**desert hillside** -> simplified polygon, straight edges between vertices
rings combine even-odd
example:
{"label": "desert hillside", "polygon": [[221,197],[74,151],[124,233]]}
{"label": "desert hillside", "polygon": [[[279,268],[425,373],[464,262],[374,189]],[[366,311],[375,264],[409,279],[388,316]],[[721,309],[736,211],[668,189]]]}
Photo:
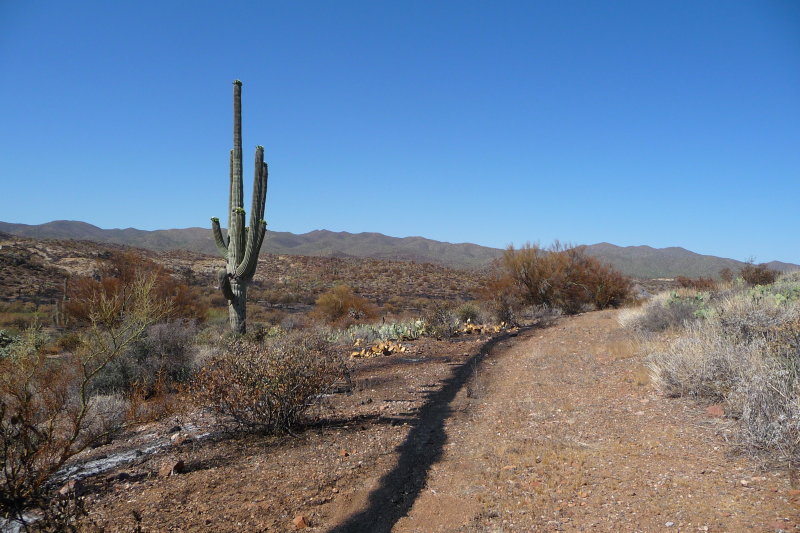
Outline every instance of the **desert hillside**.
{"label": "desert hillside", "polygon": [[[502,255],[502,250],[468,243],[454,244],[417,237],[396,238],[376,233],[352,233],[317,230],[303,234],[268,231],[262,253],[322,257],[352,257],[433,263],[455,268],[479,268],[488,266]],[[14,224],[0,221],[0,232],[40,239],[73,239],[130,246],[157,251],[182,250],[213,255],[217,252],[209,229],[193,228],[147,231],[132,228],[122,229],[102,229],[87,223],[75,221],[54,221],[39,225]],[[625,274],[639,278],[690,277],[717,277],[722,269],[739,270],[745,263],[737,260],[698,254],[680,247],[658,248],[647,246],[633,246],[621,247],[606,242],[586,246],[588,253],[612,265]],[[768,267],[781,272],[800,269],[800,265],[775,261],[767,262]]]}

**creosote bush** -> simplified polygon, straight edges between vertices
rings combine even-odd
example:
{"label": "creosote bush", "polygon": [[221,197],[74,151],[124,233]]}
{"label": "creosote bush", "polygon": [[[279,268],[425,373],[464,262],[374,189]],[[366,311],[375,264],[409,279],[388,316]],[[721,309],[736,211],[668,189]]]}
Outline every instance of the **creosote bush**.
{"label": "creosote bush", "polygon": [[292,333],[260,343],[239,340],[231,344],[224,354],[210,360],[198,371],[190,387],[192,398],[197,405],[211,410],[231,421],[237,429],[267,434],[289,431],[300,423],[305,413],[317,398],[331,389],[332,385],[345,374],[346,369],[340,356],[335,353],[325,333],[306,330]]}

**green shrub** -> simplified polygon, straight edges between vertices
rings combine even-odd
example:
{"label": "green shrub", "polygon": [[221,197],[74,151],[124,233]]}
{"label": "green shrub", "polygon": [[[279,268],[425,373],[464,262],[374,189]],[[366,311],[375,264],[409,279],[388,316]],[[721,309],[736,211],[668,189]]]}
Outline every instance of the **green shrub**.
{"label": "green shrub", "polygon": [[261,344],[244,341],[233,343],[224,354],[210,360],[196,375],[191,384],[191,395],[198,406],[209,409],[231,421],[237,429],[262,433],[278,433],[290,430],[301,422],[304,414],[318,397],[329,390],[335,382],[343,376],[346,370],[340,357],[334,353],[326,335],[321,332],[302,331],[289,333]]}
{"label": "green shrub", "polygon": [[427,311],[424,317],[427,334],[437,338],[449,338],[455,335],[461,324],[453,309],[448,305],[443,303],[437,302]]}
{"label": "green shrub", "polygon": [[462,304],[455,309],[455,316],[463,323],[480,323],[480,310],[478,306],[471,302],[467,302]]}

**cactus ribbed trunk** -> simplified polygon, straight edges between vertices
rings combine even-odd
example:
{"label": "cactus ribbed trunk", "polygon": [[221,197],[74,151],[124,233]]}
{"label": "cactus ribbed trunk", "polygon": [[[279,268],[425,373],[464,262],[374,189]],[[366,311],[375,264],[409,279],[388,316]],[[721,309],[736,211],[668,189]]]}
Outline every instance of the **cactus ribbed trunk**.
{"label": "cactus ribbed trunk", "polygon": [[241,81],[235,80],[233,96],[234,103],[233,148],[230,152],[230,172],[228,234],[223,237],[218,218],[212,218],[212,233],[218,249],[227,262],[226,269],[220,272],[219,279],[220,288],[229,304],[230,327],[235,333],[246,333],[246,299],[247,287],[253,277],[257,264],[258,256],[266,231],[266,223],[263,219],[264,215],[268,172],[267,166],[264,162],[264,150],[262,146],[256,147],[255,162],[255,175],[249,228],[246,224],[245,211],[243,207],[243,178],[241,123]]}
{"label": "cactus ribbed trunk", "polygon": [[229,318],[231,330],[239,334],[244,334],[246,331],[246,298],[248,282],[240,282],[232,279],[231,284],[231,291],[234,297],[232,300],[229,300]]}

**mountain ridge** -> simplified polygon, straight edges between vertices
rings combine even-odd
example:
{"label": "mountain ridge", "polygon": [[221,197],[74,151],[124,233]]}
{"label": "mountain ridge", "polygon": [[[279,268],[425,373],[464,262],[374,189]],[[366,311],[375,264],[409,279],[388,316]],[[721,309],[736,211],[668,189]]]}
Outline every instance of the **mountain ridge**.
{"label": "mountain ridge", "polygon": [[[452,267],[471,268],[487,266],[502,255],[503,250],[470,243],[451,243],[432,240],[419,236],[393,237],[374,232],[355,233],[318,229],[303,234],[269,231],[262,253],[332,257],[355,257],[436,263]],[[197,227],[148,231],[131,228],[103,229],[82,221],[59,220],[37,225],[0,222],[0,232],[26,237],[45,239],[71,239],[123,245],[155,250],[183,250],[211,254],[217,253],[210,229]],[[680,275],[691,277],[715,277],[722,268],[739,269],[746,263],[737,260],[701,254],[679,247],[654,248],[646,245],[622,247],[606,242],[585,246],[588,253],[611,264],[621,271],[632,276],[644,278],[673,277]],[[771,268],[781,271],[800,269],[800,265],[776,261],[766,263]]]}

